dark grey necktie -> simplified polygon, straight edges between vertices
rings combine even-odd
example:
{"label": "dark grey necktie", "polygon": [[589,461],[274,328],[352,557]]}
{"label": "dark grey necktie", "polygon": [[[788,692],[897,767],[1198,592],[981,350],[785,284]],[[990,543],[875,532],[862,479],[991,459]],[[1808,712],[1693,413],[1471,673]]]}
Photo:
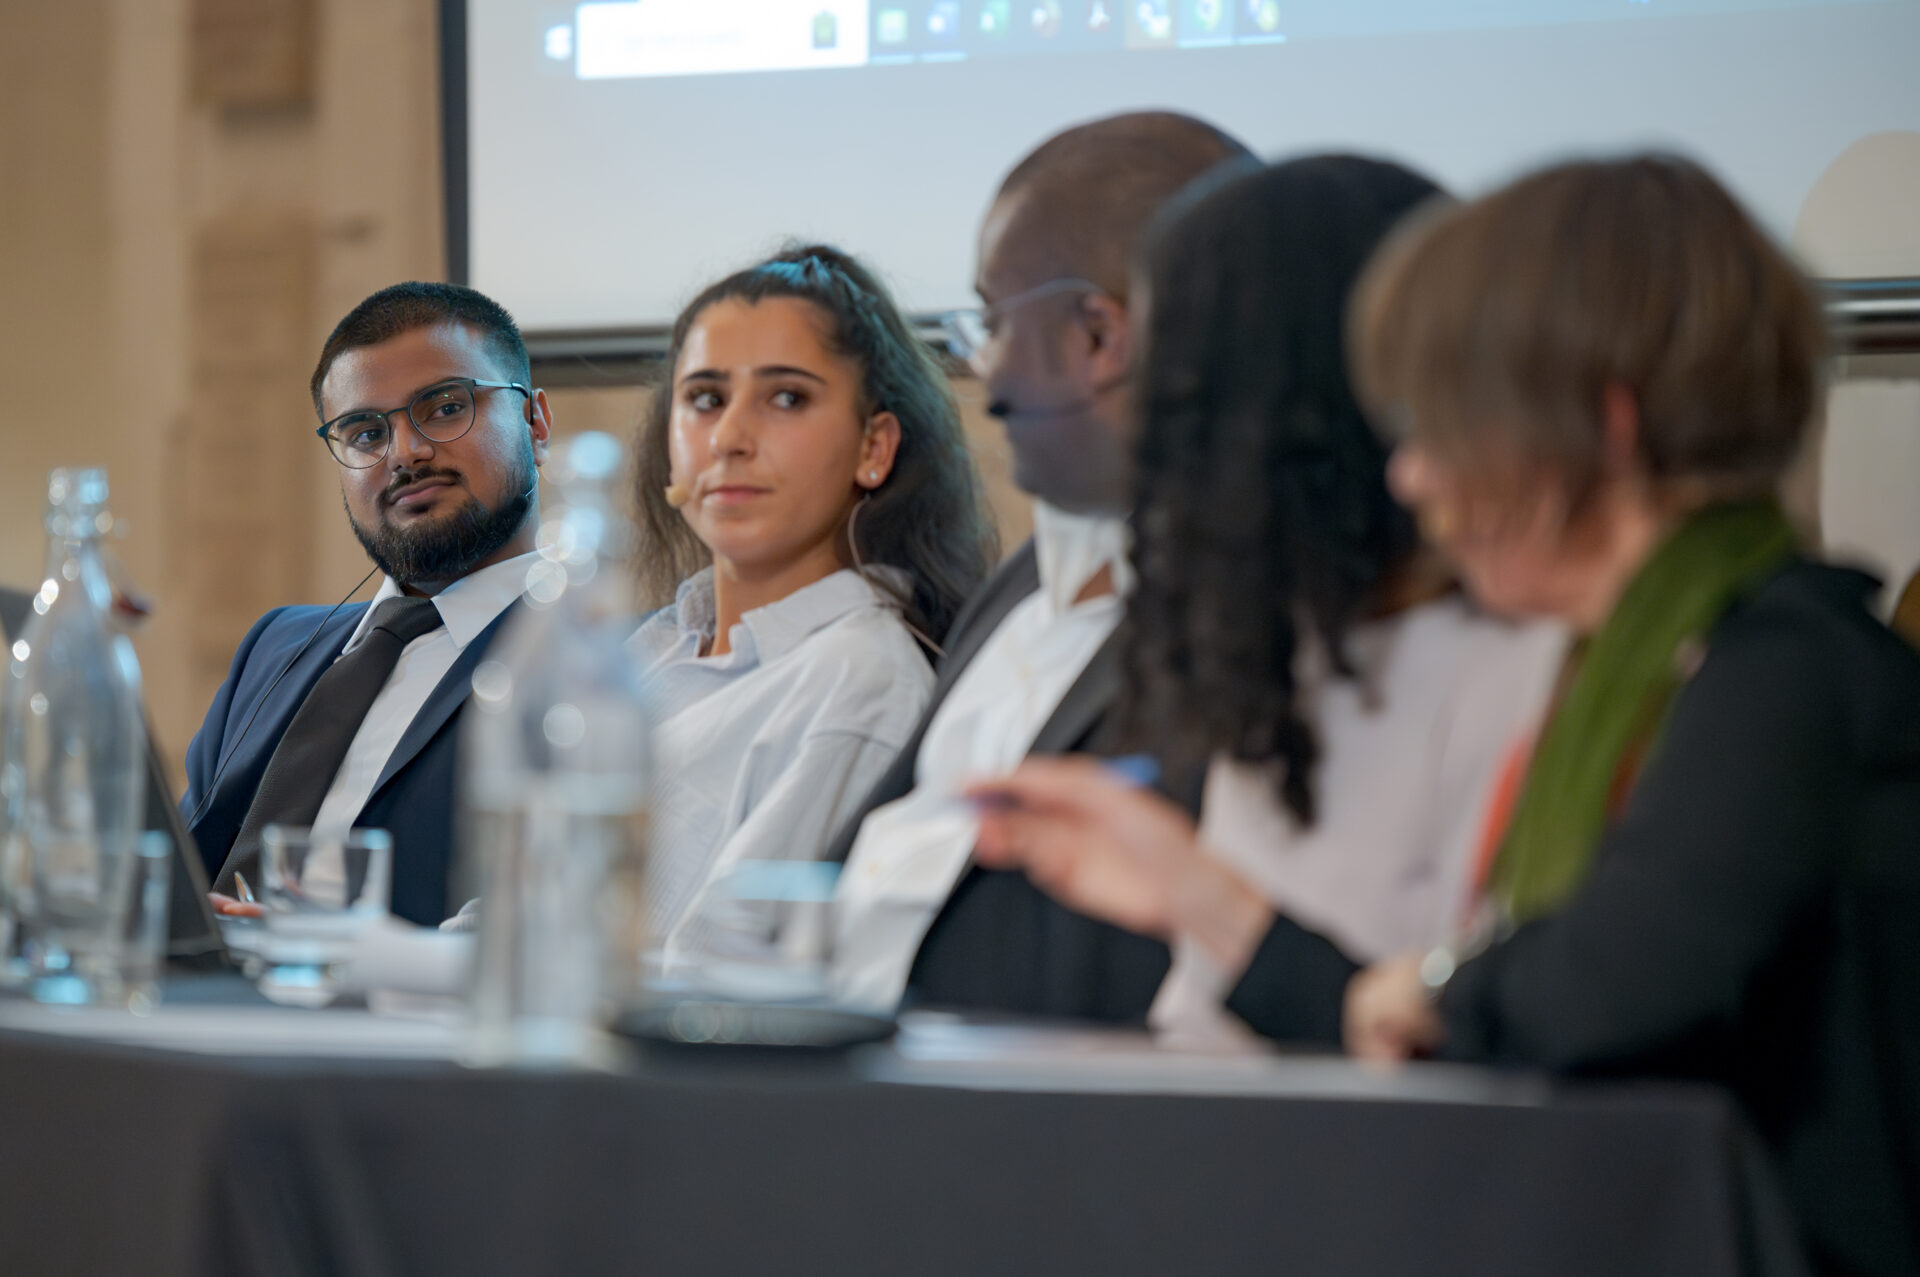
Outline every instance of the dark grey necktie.
{"label": "dark grey necktie", "polygon": [[316,682],[276,747],[214,889],[229,891],[234,870],[243,868],[259,854],[261,830],[268,824],[311,825],[367,713],[391,675],[404,648],[414,639],[441,627],[441,617],[430,598],[395,597],[380,603],[371,627],[357,648],[335,661]]}

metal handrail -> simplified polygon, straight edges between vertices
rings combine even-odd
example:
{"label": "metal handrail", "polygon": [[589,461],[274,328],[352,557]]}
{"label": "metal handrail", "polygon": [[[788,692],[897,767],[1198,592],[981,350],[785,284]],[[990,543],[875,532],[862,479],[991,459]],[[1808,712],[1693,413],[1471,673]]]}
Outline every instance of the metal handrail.
{"label": "metal handrail", "polygon": [[[645,380],[668,348],[670,333],[664,326],[542,331],[527,335],[527,346],[539,380],[551,386],[615,385],[634,384]],[[1820,281],[1836,354],[1847,355],[1920,353],[1920,276]],[[946,339],[939,315],[916,315],[913,320],[917,333],[930,344],[944,351]]]}
{"label": "metal handrail", "polygon": [[1870,278],[1823,281],[1825,307],[1836,350],[1840,354],[1920,354],[1920,278]]}

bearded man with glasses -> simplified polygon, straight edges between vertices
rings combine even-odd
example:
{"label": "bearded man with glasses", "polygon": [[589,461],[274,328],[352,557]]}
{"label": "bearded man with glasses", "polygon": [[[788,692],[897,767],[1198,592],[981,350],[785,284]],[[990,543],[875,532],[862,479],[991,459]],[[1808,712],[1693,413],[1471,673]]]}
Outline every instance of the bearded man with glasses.
{"label": "bearded man with glasses", "polygon": [[479,662],[524,589],[538,525],[538,468],[546,458],[551,419],[545,392],[532,388],[526,347],[510,314],[477,291],[453,285],[406,282],[374,293],[342,320],[324,345],[310,384],[321,439],[338,476],[348,523],[384,581],[370,603],[336,608],[282,607],[259,619],[243,641],[187,757],[188,789],[181,805],[213,881],[216,907],[228,913],[257,913],[249,898],[263,827],[272,822],[336,832],[358,827],[383,827],[394,837],[392,911],[416,923],[435,924],[447,916],[447,875],[451,857],[457,720]]}

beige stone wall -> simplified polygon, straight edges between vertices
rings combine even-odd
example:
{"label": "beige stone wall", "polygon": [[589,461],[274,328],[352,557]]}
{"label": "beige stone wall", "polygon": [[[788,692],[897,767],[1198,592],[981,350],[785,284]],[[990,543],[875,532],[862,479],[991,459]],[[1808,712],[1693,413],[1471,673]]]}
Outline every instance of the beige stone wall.
{"label": "beige stone wall", "polygon": [[[1819,466],[1802,477],[1803,504],[1819,509],[1824,543],[1834,557],[1863,564],[1889,583],[1882,602],[1890,609],[1905,582],[1920,571],[1920,355],[1838,360],[1818,452]],[[1794,245],[1810,269],[1828,277],[1920,276],[1920,220],[1911,211],[1920,205],[1920,132],[1893,132],[1860,139],[1834,160],[1809,193],[1794,227]]]}
{"label": "beige stone wall", "polygon": [[137,639],[157,736],[171,758],[181,755],[247,623],[274,604],[335,600],[367,567],[342,518],[333,464],[314,437],[305,384],[315,351],[338,315],[371,290],[399,278],[435,278],[442,270],[434,0],[6,0],[0,7],[0,164],[0,374],[9,390],[0,417],[8,464],[0,470],[0,581],[33,581],[43,552],[39,522],[45,471],[54,464],[105,463],[128,534],[113,547],[158,610]]}
{"label": "beige stone wall", "polygon": [[63,461],[110,460],[118,451],[103,429],[120,410],[113,388],[109,245],[108,62],[101,54],[112,26],[108,0],[77,0],[57,6],[16,3],[5,14],[6,39],[0,41],[0,152],[6,168],[0,190],[0,374],[0,438],[5,440],[5,464],[0,467],[0,579],[16,583],[37,579],[43,553],[40,518],[46,469]]}

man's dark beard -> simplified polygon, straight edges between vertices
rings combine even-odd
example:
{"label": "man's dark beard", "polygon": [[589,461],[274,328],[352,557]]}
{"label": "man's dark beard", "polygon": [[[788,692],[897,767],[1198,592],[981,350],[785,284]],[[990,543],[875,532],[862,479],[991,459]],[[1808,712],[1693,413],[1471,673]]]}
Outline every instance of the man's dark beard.
{"label": "man's dark beard", "polygon": [[[362,525],[348,509],[349,521],[364,551],[383,572],[401,585],[446,582],[463,577],[513,538],[523,524],[532,504],[535,473],[529,457],[514,481],[518,490],[491,511],[472,495],[457,511],[411,528],[397,528],[384,521],[372,529]],[[436,472],[424,470],[402,477],[407,484]]]}

